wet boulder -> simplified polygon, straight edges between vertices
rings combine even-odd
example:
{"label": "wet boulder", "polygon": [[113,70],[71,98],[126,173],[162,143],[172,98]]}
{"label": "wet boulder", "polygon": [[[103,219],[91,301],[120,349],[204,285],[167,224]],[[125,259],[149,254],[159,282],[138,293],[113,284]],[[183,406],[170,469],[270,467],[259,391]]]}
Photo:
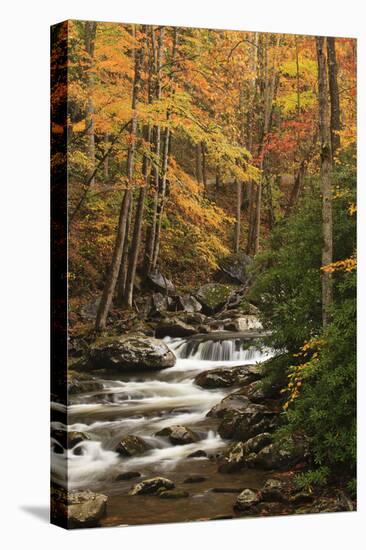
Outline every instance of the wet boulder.
{"label": "wet boulder", "polygon": [[153,478],[147,479],[137,484],[131,489],[129,493],[130,495],[153,494],[158,494],[159,490],[164,489],[169,490],[174,488],[175,484],[170,480],[166,478],[160,477]]}
{"label": "wet boulder", "polygon": [[139,455],[149,450],[149,445],[145,442],[143,438],[136,436],[132,435],[128,435],[121,439],[121,440],[118,444],[115,450],[118,453],[123,456],[130,457]]}
{"label": "wet boulder", "polygon": [[66,524],[68,528],[92,527],[98,525],[100,520],[105,515],[108,498],[106,495],[95,493],[89,490],[81,491],[66,491],[62,489],[53,490],[51,497],[51,514],[56,523]]}
{"label": "wet boulder", "polygon": [[224,329],[230,331],[236,332],[240,332],[250,330],[262,330],[263,328],[262,324],[256,315],[242,315],[242,316],[235,318],[224,323]]}
{"label": "wet boulder", "polygon": [[197,300],[201,303],[204,314],[211,315],[217,312],[224,307],[228,300],[232,291],[231,286],[218,283],[209,283],[204,285],[197,291],[196,296]]}
{"label": "wet boulder", "polygon": [[72,431],[68,431],[59,429],[57,430],[51,430],[51,437],[55,439],[64,449],[71,449],[81,442],[85,441],[90,440],[90,435],[82,432]]}
{"label": "wet boulder", "polygon": [[125,335],[117,337],[100,338],[91,346],[88,364],[89,368],[96,369],[109,369],[125,371],[134,370],[158,370],[168,368],[174,366],[176,360],[175,356],[165,343],[155,338],[138,335]]}
{"label": "wet boulder", "polygon": [[242,250],[240,252],[226,256],[221,260],[219,265],[220,273],[220,278],[225,279],[229,282],[232,282],[244,284],[248,283],[249,279],[249,271],[248,269],[252,263],[252,258],[246,254]]}
{"label": "wet boulder", "polygon": [[262,433],[257,435],[245,442],[238,442],[230,445],[218,459],[218,471],[224,473],[234,472],[248,466],[248,461],[253,453],[258,453],[262,448],[271,443],[272,437],[270,433]]}
{"label": "wet boulder", "polygon": [[238,393],[232,393],[226,397],[219,403],[212,408],[207,414],[207,416],[212,416],[222,418],[226,416],[230,415],[231,417],[236,414],[244,411],[252,405],[248,397],[245,396]]}
{"label": "wet boulder", "polygon": [[218,433],[222,438],[231,439],[238,441],[246,441],[254,436],[264,432],[272,432],[277,426],[277,415],[266,409],[261,410],[255,409],[261,405],[252,404],[245,412],[226,415],[218,427]]}
{"label": "wet boulder", "polygon": [[189,458],[207,458],[208,456],[206,452],[207,451],[202,450],[198,450],[191,453],[186,457]]}
{"label": "wet boulder", "polygon": [[252,508],[256,506],[261,500],[259,491],[257,491],[250,489],[244,489],[237,498],[237,499],[234,505],[234,511],[248,511]]}
{"label": "wet boulder", "polygon": [[164,294],[170,294],[170,295],[175,293],[175,287],[173,283],[161,273],[157,272],[147,274],[146,281],[147,285],[153,290],[155,290]]}
{"label": "wet boulder", "polygon": [[159,292],[152,293],[151,299],[149,315],[153,317],[158,317],[166,313],[170,306],[171,302],[171,298]]}
{"label": "wet boulder", "polygon": [[73,395],[80,393],[85,393],[90,392],[99,391],[103,389],[103,384],[100,382],[85,374],[85,373],[69,370],[67,374],[67,388],[68,394]]}
{"label": "wet boulder", "polygon": [[168,437],[169,441],[174,445],[183,445],[193,443],[199,441],[199,436],[194,432],[190,429],[179,425],[171,426],[163,429],[156,433],[155,435],[159,437]]}
{"label": "wet boulder", "polygon": [[199,333],[197,329],[191,325],[188,324],[181,319],[172,317],[165,319],[157,325],[155,333],[157,338],[163,338],[167,336],[176,337],[184,337]]}
{"label": "wet boulder", "polygon": [[256,380],[261,376],[260,370],[254,365],[234,367],[221,367],[201,372],[195,378],[195,383],[200,386],[206,388],[213,388],[228,387],[236,385],[244,385]]}

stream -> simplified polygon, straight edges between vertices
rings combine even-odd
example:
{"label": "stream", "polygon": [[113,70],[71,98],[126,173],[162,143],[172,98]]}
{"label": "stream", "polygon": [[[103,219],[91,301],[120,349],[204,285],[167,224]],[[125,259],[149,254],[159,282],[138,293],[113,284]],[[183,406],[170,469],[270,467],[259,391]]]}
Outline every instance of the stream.
{"label": "stream", "polygon": [[[196,337],[188,339],[165,337],[164,341],[176,355],[177,361],[174,367],[159,371],[134,374],[97,372],[92,377],[103,384],[103,390],[69,396],[68,417],[68,432],[82,432],[89,437],[68,450],[61,450],[56,441],[52,439],[52,480],[57,483],[71,489],[91,489],[109,496],[107,516],[102,520],[101,525],[118,525],[197,520],[218,517],[229,517],[232,512],[233,493],[248,487],[259,488],[268,473],[252,470],[231,475],[218,473],[216,462],[212,458],[228,443],[217,434],[215,419],[206,416],[208,411],[234,389],[204,389],[194,383],[195,376],[202,371],[219,367],[231,367],[264,361],[274,354],[271,349],[261,349],[256,340],[249,347],[236,335],[219,333],[214,338]],[[174,501],[145,496],[131,497],[128,492],[135,483],[154,476],[167,477],[189,492],[191,497]],[[171,445],[167,438],[154,435],[160,430],[173,425],[180,425],[191,428],[199,435],[200,441],[183,445]],[[136,435],[144,438],[150,449],[141,456],[123,457],[114,450],[121,438],[127,435]],[[191,475],[203,475],[206,479],[199,483],[180,485]],[[141,475],[135,479],[119,479],[120,475],[135,472]],[[66,429],[61,422],[52,421],[52,429]],[[189,457],[197,451],[204,451],[207,456]],[[54,410],[61,407],[53,404]]]}

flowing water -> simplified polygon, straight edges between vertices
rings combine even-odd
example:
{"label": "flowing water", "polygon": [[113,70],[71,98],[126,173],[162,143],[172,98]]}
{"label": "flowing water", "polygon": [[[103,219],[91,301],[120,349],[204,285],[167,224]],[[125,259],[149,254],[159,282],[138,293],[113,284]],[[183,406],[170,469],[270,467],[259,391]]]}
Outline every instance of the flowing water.
{"label": "flowing water", "polygon": [[[233,389],[217,390],[204,389],[194,384],[194,377],[201,371],[214,368],[250,364],[265,360],[273,354],[270,349],[260,349],[257,341],[249,341],[221,333],[213,337],[194,337],[187,340],[165,338],[165,342],[175,353],[177,360],[175,367],[157,372],[144,372],[133,376],[120,373],[97,375],[104,388],[100,391],[69,396],[68,417],[68,431],[84,432],[90,438],[65,451],[52,439],[52,480],[65,486],[68,478],[68,489],[92,489],[109,495],[108,514],[105,524],[150,523],[162,521],[179,521],[201,518],[207,514],[217,514],[227,509],[218,504],[222,501],[232,501],[232,494],[211,494],[212,484],[227,483],[228,478],[218,473],[216,464],[205,457],[189,458],[190,454],[202,449],[208,456],[213,455],[227,444],[216,432],[216,422],[205,414]],[[135,499],[126,495],[133,484],[145,478],[158,475],[169,477],[177,484],[189,475],[198,473],[210,474],[211,482],[206,482],[194,488],[194,494],[184,506],[184,514],[180,503],[172,516],[172,502],[168,504],[161,499],[152,499],[156,504],[151,506],[151,496]],[[200,437],[199,442],[183,445],[171,445],[166,438],[155,435],[160,429],[174,425],[181,425],[192,428]],[[140,456],[128,458],[121,456],[113,450],[123,436],[132,435],[142,436],[151,448]],[[115,481],[121,473],[138,471],[141,477],[127,481]],[[243,482],[243,475],[237,476],[230,477],[231,489],[239,488]],[[132,505],[131,501],[140,503],[144,500],[145,513],[140,514],[139,505]],[[62,423],[54,421],[51,426],[55,429],[67,429]],[[245,485],[255,484],[256,476],[253,472]],[[55,410],[62,410],[61,405],[53,404]],[[262,480],[263,474],[257,474],[258,480]]]}

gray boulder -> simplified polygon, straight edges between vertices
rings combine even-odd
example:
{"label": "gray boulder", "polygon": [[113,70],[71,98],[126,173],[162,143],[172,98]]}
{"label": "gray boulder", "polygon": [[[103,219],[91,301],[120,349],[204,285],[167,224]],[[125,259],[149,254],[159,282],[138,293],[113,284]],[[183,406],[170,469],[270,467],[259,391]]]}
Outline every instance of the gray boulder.
{"label": "gray boulder", "polygon": [[115,450],[122,456],[130,457],[142,454],[150,448],[148,444],[140,437],[132,435],[128,435],[121,439],[121,440],[118,444]]}
{"label": "gray boulder", "polygon": [[178,295],[176,299],[176,304],[178,312],[179,311],[183,311],[189,313],[194,313],[199,312],[202,310],[202,306],[200,303],[194,296],[190,295]]}
{"label": "gray boulder", "polygon": [[154,435],[164,437],[168,437],[169,441],[174,445],[183,445],[193,443],[199,441],[199,436],[194,432],[188,428],[183,426],[177,425],[176,426],[172,426],[162,429]]}
{"label": "gray boulder", "polygon": [[176,359],[173,353],[164,342],[151,337],[146,337],[139,335],[124,335],[126,336],[101,338],[94,343],[90,350],[88,366],[94,369],[104,369],[131,370],[135,369],[158,370],[174,366]]}
{"label": "gray boulder", "polygon": [[154,272],[156,273],[151,273],[147,275],[146,280],[148,286],[154,290],[156,290],[165,294],[175,294],[175,287],[173,283],[167,278],[162,274],[158,272]]}
{"label": "gray boulder", "polygon": [[188,324],[181,319],[172,317],[173,318],[164,319],[156,328],[155,334],[157,338],[164,338],[165,336],[180,337],[184,337],[193,335],[198,333],[198,330],[194,327]]}
{"label": "gray boulder", "polygon": [[175,484],[170,480],[166,478],[160,477],[154,477],[156,478],[151,478],[143,481],[137,484],[131,489],[129,493],[130,495],[153,494],[157,494],[162,488],[169,490],[174,488]]}
{"label": "gray boulder", "polygon": [[252,264],[252,258],[246,254],[242,251],[238,252],[238,253],[229,255],[222,259],[219,266],[221,274],[225,275],[229,283],[230,282],[235,282],[245,284],[249,281],[248,267]]}
{"label": "gray boulder", "polygon": [[256,467],[270,470],[274,469],[279,470],[285,470],[294,466],[298,463],[306,459],[308,455],[308,446],[304,440],[300,438],[285,437],[261,449],[257,454],[252,456],[251,464]]}
{"label": "gray boulder", "polygon": [[248,511],[260,502],[260,493],[251,489],[244,489],[237,498],[233,508],[237,511]]}

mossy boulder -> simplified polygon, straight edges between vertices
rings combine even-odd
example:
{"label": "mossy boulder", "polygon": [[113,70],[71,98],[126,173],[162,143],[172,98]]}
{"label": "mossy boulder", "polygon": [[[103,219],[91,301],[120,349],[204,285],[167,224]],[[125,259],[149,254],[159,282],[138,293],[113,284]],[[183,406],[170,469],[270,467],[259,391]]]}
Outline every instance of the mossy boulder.
{"label": "mossy boulder", "polygon": [[197,291],[196,296],[197,300],[202,304],[203,311],[205,314],[212,315],[214,314],[224,307],[228,300],[230,296],[232,291],[232,286],[218,283],[209,283],[204,285]]}

